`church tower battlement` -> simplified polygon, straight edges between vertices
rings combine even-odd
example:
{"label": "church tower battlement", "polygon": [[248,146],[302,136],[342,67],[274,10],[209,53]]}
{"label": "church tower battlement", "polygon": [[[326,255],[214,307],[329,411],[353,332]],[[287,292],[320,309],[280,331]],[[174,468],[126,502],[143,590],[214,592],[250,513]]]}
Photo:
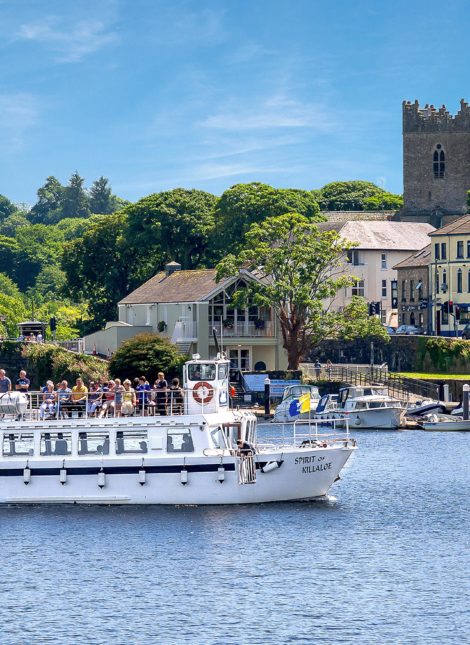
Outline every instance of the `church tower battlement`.
{"label": "church tower battlement", "polygon": [[438,109],[433,105],[426,104],[424,108],[420,108],[418,100],[413,103],[409,101],[403,101],[403,133],[408,132],[470,132],[470,108],[468,103],[463,99],[460,100],[460,109],[455,116],[449,113],[449,112],[444,104]]}
{"label": "church tower battlement", "polygon": [[460,110],[453,116],[444,105],[438,109],[431,105],[420,107],[419,102],[403,101],[403,165],[404,187],[404,206],[399,216],[401,220],[414,221],[426,221],[438,227],[450,219],[467,213],[467,193],[470,189],[470,106],[463,98],[460,102]]}

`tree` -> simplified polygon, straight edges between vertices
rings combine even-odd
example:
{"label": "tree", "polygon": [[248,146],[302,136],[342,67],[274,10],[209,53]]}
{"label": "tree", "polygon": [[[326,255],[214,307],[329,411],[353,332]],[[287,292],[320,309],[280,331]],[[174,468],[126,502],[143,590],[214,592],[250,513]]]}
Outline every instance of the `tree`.
{"label": "tree", "polygon": [[90,214],[89,205],[89,198],[83,186],[84,180],[77,171],[70,177],[68,186],[64,188],[64,192],[61,209],[63,217],[86,217]]}
{"label": "tree", "polygon": [[62,215],[61,209],[64,196],[64,187],[55,176],[48,176],[44,185],[37,190],[38,200],[32,208],[30,212],[30,220],[34,223],[38,223],[51,224],[55,223],[61,219]]}
{"label": "tree", "polygon": [[223,257],[227,251],[236,252],[242,247],[244,235],[252,224],[261,222],[270,217],[281,215],[290,212],[297,212],[314,221],[323,221],[319,207],[312,193],[307,191],[292,189],[277,189],[265,184],[255,182],[248,184],[237,184],[224,192],[217,203],[215,218],[216,223],[212,243],[215,248],[217,260]]}
{"label": "tree", "polygon": [[22,291],[33,286],[40,271],[47,266],[59,266],[63,250],[63,236],[60,231],[56,227],[43,224],[34,224],[17,229],[15,240],[18,247],[14,273],[13,277]]}
{"label": "tree", "polygon": [[90,202],[89,207],[91,212],[95,214],[108,214],[113,212],[113,204],[111,187],[109,185],[109,180],[103,176],[94,182],[90,190],[89,197],[90,195]]}
{"label": "tree", "polygon": [[82,237],[65,244],[61,265],[66,275],[66,293],[76,301],[87,301],[89,305],[90,323],[86,331],[93,331],[102,327],[106,321],[116,319],[116,303],[130,291],[129,273],[135,259],[128,254],[124,235],[127,224],[127,216],[122,212],[105,217],[97,215],[90,218],[88,227]]}
{"label": "tree", "polygon": [[[369,323],[368,317],[354,300],[354,317],[350,316],[349,310],[341,313],[331,310],[331,302],[338,290],[352,284],[355,279],[344,273],[346,251],[354,245],[342,240],[336,230],[322,232],[312,221],[298,214],[292,213],[267,219],[262,224],[253,224],[246,235],[246,247],[237,256],[230,254],[217,266],[217,279],[237,275],[242,267],[252,271],[259,277],[259,282],[250,281],[247,288],[236,292],[233,297],[234,306],[239,306],[250,297],[257,306],[272,307],[279,322],[283,341],[288,358],[288,369],[297,369],[301,358],[311,347],[327,337],[341,336],[344,332],[349,334],[352,326],[360,333],[361,328]],[[379,329],[380,336],[385,338],[386,332]]]}
{"label": "tree", "polygon": [[6,196],[0,195],[0,221],[4,220],[11,215],[17,210],[15,206]]}
{"label": "tree", "polygon": [[166,338],[153,334],[139,334],[124,342],[114,354],[109,365],[110,372],[113,376],[123,379],[145,375],[152,384],[161,370],[167,376],[172,377],[180,374],[185,357],[179,354],[177,347]]}
{"label": "tree", "polygon": [[400,210],[403,206],[403,197],[400,195],[387,192],[382,192],[382,193],[374,196],[368,197],[363,200],[364,210],[369,211],[392,210]]}
{"label": "tree", "polygon": [[15,237],[18,227],[30,226],[30,222],[22,213],[16,212],[9,216],[0,223],[0,235],[4,235],[10,237]]}
{"label": "tree", "polygon": [[126,236],[128,253],[134,258],[131,268],[134,283],[139,283],[153,275],[168,262],[174,260],[180,262],[185,269],[197,268],[203,264],[209,237],[214,225],[214,209],[217,198],[212,194],[198,190],[188,190],[180,188],[151,195],[124,209],[128,219]]}
{"label": "tree", "polygon": [[364,200],[371,197],[379,196],[385,192],[380,188],[371,182],[363,181],[345,181],[343,182],[333,182],[324,186],[321,190],[322,209],[330,211],[360,211],[364,210]]}

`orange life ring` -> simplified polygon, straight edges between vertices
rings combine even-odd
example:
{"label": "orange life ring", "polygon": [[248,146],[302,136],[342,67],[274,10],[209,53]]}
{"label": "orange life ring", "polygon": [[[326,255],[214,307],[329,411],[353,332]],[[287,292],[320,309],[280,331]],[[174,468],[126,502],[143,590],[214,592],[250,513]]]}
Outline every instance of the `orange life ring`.
{"label": "orange life ring", "polygon": [[195,401],[201,404],[205,404],[209,403],[212,399],[214,395],[214,391],[212,387],[209,383],[201,381],[196,384],[193,389],[193,397]]}

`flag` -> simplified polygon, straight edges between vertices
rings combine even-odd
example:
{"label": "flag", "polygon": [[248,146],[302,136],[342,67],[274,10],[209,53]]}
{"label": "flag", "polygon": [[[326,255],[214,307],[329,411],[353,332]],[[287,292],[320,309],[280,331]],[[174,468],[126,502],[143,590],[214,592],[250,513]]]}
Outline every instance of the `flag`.
{"label": "flag", "polygon": [[302,395],[299,399],[299,413],[305,413],[310,411],[310,407],[311,403],[310,393],[307,392],[306,394]]}

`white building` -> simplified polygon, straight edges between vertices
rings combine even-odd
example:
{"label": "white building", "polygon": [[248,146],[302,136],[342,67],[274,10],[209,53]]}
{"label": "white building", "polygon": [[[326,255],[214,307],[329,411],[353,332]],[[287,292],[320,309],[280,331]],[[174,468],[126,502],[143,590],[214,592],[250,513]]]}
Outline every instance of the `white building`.
{"label": "white building", "polygon": [[355,286],[342,289],[335,297],[332,304],[333,308],[340,308],[350,303],[352,296],[362,296],[369,302],[381,302],[381,321],[388,325],[397,326],[398,295],[397,290],[397,271],[392,267],[429,244],[429,234],[435,230],[431,225],[424,223],[364,220],[366,221],[330,222],[318,224],[321,230],[337,230],[342,239],[357,244],[349,253],[349,263],[345,264],[344,271],[358,279]]}

